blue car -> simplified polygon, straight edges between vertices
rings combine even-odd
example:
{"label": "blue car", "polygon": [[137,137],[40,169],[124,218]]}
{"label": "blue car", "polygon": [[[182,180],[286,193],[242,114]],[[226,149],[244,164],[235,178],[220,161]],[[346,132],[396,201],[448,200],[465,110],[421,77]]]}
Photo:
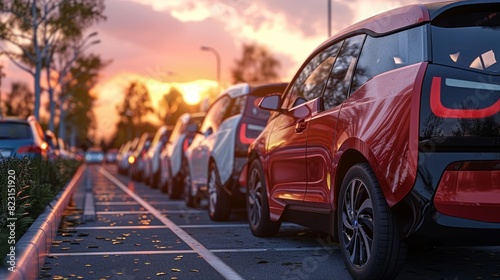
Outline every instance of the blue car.
{"label": "blue car", "polygon": [[4,117],[0,116],[0,158],[6,158],[13,157],[22,158],[26,156],[33,158],[40,158],[44,160],[48,160],[49,150],[49,145],[44,140],[44,133],[41,126],[37,120],[32,116],[25,119],[14,117]]}

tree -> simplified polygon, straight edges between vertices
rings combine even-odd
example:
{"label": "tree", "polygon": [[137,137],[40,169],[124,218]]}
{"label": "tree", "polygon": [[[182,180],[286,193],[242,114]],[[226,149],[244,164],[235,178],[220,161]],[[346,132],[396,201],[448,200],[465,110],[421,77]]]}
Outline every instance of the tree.
{"label": "tree", "polygon": [[235,66],[231,71],[233,79],[233,83],[247,82],[251,83],[258,82],[274,82],[279,80],[279,76],[277,70],[280,66],[280,62],[269,53],[265,47],[254,44],[243,44],[243,51],[241,59],[235,59]]}
{"label": "tree", "polygon": [[77,138],[81,141],[85,141],[95,128],[95,117],[93,111],[93,107],[95,99],[91,92],[98,81],[100,71],[111,62],[109,61],[104,61],[97,55],[92,54],[79,57],[71,68],[64,82],[60,97],[60,116],[58,134],[59,137],[66,140],[66,133],[69,132],[71,137],[69,142],[72,146],[76,146]]}
{"label": "tree", "polygon": [[3,102],[5,105],[5,115],[12,116],[17,116],[21,118],[26,118],[33,114],[33,97],[34,95],[27,84],[23,82],[13,82],[11,85],[11,91],[6,97]]}
{"label": "tree", "polygon": [[[59,48],[53,48],[51,53],[46,58],[46,68],[47,89],[49,96],[49,129],[53,130],[55,126],[56,109],[57,105],[60,105],[60,101],[57,97],[62,95],[61,89],[65,87],[65,83],[69,81],[68,76],[70,74],[71,68],[75,62],[83,56],[83,51],[90,46],[100,41],[97,40],[89,42],[88,40],[98,34],[95,32],[83,39],[77,38],[69,39],[63,42],[60,42]],[[73,73],[71,76],[79,75],[79,73]]]}
{"label": "tree", "polygon": [[12,63],[33,76],[35,101],[34,110],[35,117],[39,119],[40,100],[42,90],[40,83],[43,67],[49,67],[53,52],[64,42],[69,39],[73,40],[82,37],[82,31],[93,23],[105,18],[103,14],[104,8],[104,0],[0,0],[0,38],[2,42],[0,49],[9,58]]}
{"label": "tree", "polygon": [[195,112],[198,106],[190,105],[185,102],[183,96],[179,90],[175,87],[171,87],[169,92],[163,95],[159,103],[159,107],[156,114],[160,121],[168,125],[174,126],[179,116],[187,112]]}
{"label": "tree", "polygon": [[119,118],[119,122],[117,125],[117,131],[126,131],[127,139],[131,139],[132,137],[139,136],[142,131],[140,127],[146,125],[146,117],[149,113],[153,113],[153,109],[150,98],[149,92],[147,88],[144,84],[136,81],[130,83],[125,92],[125,97],[122,104],[117,107]]}

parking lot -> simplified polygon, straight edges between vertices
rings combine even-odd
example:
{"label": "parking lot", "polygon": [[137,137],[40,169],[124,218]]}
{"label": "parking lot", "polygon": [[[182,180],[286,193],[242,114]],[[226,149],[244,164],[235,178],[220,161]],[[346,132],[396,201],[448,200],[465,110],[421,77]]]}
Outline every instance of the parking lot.
{"label": "parking lot", "polygon": [[[40,278],[51,279],[181,279],[351,279],[343,264],[337,243],[332,242],[328,236],[293,224],[284,224],[276,238],[257,238],[250,233],[244,211],[236,211],[228,222],[216,223],[209,220],[206,210],[186,208],[182,200],[171,201],[161,192],[117,174],[115,166],[89,165],[72,204],[67,210],[64,220],[40,274]],[[451,248],[435,249],[422,253],[409,255],[398,279],[494,279],[500,277],[500,247],[495,247],[470,248]]]}

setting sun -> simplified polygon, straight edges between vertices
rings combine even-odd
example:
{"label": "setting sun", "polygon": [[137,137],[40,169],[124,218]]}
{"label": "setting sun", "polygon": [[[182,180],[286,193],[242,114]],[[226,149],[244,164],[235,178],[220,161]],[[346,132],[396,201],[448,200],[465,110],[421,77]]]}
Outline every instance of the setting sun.
{"label": "setting sun", "polygon": [[196,83],[191,83],[187,84],[180,84],[176,86],[181,90],[181,91],[183,95],[184,99],[185,102],[190,105],[195,105],[200,103],[201,99],[202,92],[206,91],[206,87]]}
{"label": "setting sun", "polygon": [[202,90],[199,85],[193,84],[187,84],[185,85],[181,85],[179,86],[183,94],[184,99],[187,104],[192,105],[198,104],[201,100],[201,90]]}

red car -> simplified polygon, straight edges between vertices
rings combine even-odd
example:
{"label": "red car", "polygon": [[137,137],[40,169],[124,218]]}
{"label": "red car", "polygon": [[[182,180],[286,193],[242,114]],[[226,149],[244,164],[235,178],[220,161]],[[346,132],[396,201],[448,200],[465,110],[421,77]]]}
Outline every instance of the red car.
{"label": "red car", "polygon": [[249,148],[247,182],[247,211],[251,230],[255,236],[270,236],[278,233],[281,221],[290,221],[330,233],[339,241],[341,253],[348,270],[354,279],[389,279],[395,277],[403,261],[407,244],[421,242],[428,244],[495,245],[500,243],[500,83],[500,65],[496,58],[500,53],[500,3],[496,1],[462,1],[408,6],[386,12],[347,28],[318,47],[305,61],[282,96],[268,96],[261,101],[260,107],[274,112],[264,130]]}

